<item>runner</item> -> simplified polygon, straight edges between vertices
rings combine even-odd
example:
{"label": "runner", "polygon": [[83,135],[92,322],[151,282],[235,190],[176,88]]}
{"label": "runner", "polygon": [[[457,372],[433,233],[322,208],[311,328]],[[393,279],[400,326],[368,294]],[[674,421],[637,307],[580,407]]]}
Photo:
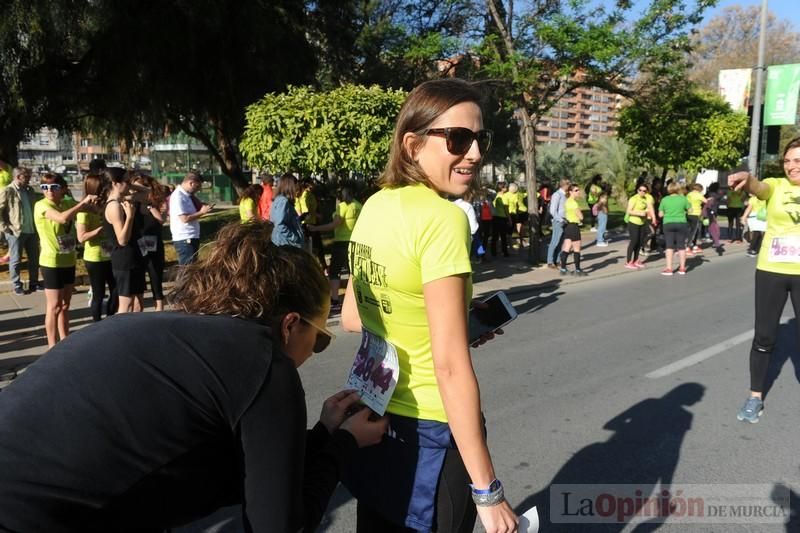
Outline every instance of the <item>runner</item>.
{"label": "runner", "polygon": [[590,224],[590,231],[593,232],[597,231],[596,222],[597,224],[594,207],[600,199],[600,195],[602,192],[601,182],[602,184],[602,176],[596,173],[586,185],[584,190],[590,214],[595,220],[591,219],[587,222]]}
{"label": "runner", "polygon": [[598,197],[598,200],[592,209],[597,221],[597,237],[596,246],[601,247],[607,247],[609,244],[606,238],[606,233],[609,209],[608,204],[609,195],[603,190]]}
{"label": "runner", "polygon": [[133,184],[150,191],[137,206],[142,217],[142,235],[140,243],[140,250],[143,254],[143,266],[148,275],[153,296],[155,311],[164,311],[164,294],[163,287],[165,263],[165,250],[163,238],[163,232],[164,214],[167,208],[166,199],[162,185],[154,178],[145,174],[137,173],[132,182]]}
{"label": "runner", "polygon": [[69,334],[69,312],[75,277],[76,251],[76,240],[74,220],[78,212],[95,202],[96,196],[89,194],[84,196],[80,202],[76,202],[70,197],[66,195],[55,174],[45,172],[40,179],[40,187],[44,194],[44,198],[35,203],[33,211],[35,224],[40,242],[40,250],[39,263],[44,283],[46,302],[45,327],[49,349],[55,346],[59,339],[64,340]]}
{"label": "runner", "polygon": [[702,212],[702,227],[707,227],[708,232],[712,239],[712,245],[719,256],[723,255],[724,251],[720,238],[720,228],[718,222],[718,209],[720,196],[718,183],[711,183],[708,188],[706,198],[706,202],[703,207]]}
{"label": "runner", "polygon": [[679,262],[678,274],[682,275],[686,274],[686,253],[685,249],[688,232],[688,225],[686,214],[690,206],[686,197],[680,194],[680,185],[671,181],[667,188],[668,196],[662,199],[658,208],[659,216],[663,221],[663,229],[665,238],[666,254],[666,267],[660,274],[667,276],[673,276],[673,257],[676,250],[678,254]]}
{"label": "runner", "polygon": [[728,189],[726,196],[727,202],[726,211],[728,222],[728,237],[730,243],[741,243],[742,239],[742,220],[740,218],[744,208],[744,192],[732,189]]}
{"label": "runner", "polygon": [[763,395],[770,357],[775,345],[780,318],[788,295],[790,294],[795,317],[800,316],[800,226],[796,221],[800,213],[800,136],[788,142],[783,153],[783,167],[787,178],[768,178],[761,181],[746,172],[739,172],[728,176],[728,186],[734,189],[741,190],[766,202],[767,228],[758,258],[755,280],[755,331],[750,356],[750,394],[737,415],[738,420],[756,423],[764,410]]}
{"label": "runner", "polygon": [[690,209],[687,215],[687,219],[689,226],[689,234],[686,251],[688,256],[694,256],[695,253],[701,253],[702,249],[698,246],[697,241],[701,237],[702,229],[702,223],[701,218],[703,206],[705,205],[706,200],[702,193],[704,187],[700,184],[696,183],[691,185],[691,191],[686,195],[690,205]]}
{"label": "runner", "polygon": [[639,258],[640,249],[641,249],[646,230],[646,221],[650,212],[649,205],[647,198],[648,190],[646,185],[643,184],[638,186],[636,195],[632,196],[628,202],[626,212],[626,218],[630,240],[627,250],[625,268],[631,269],[635,270],[645,268],[644,264]]}
{"label": "runner", "polygon": [[492,228],[491,253],[492,257],[497,257],[497,244],[498,238],[501,242],[503,257],[509,257],[508,244],[508,238],[509,228],[512,226],[505,196],[508,190],[506,183],[499,183],[498,190],[492,202],[492,207],[493,217]]}
{"label": "runner", "polygon": [[461,210],[443,197],[461,197],[478,177],[481,160],[491,145],[491,132],[484,129],[479,103],[482,97],[474,86],[460,79],[447,78],[423,83],[410,93],[398,116],[387,167],[382,177],[382,189],[367,201],[351,238],[350,253],[352,280],[347,289],[341,323],[347,331],[364,331],[368,343],[383,346],[388,342],[395,346],[399,362],[399,380],[387,407],[392,431],[378,446],[354,458],[343,482],[358,501],[356,530],[360,532],[387,532],[417,530],[456,533],[473,531],[476,501],[481,522],[489,533],[516,531],[517,518],[502,494],[487,447],[477,379],[472,366],[468,342],[467,309],[471,293],[468,221]]}
{"label": "runner", "polygon": [[263,192],[263,187],[258,184],[251,184],[243,191],[239,201],[239,208],[240,222],[243,223],[251,222],[257,220],[262,220],[258,209],[259,201]]}
{"label": "runner", "polygon": [[766,202],[755,196],[749,196],[747,206],[742,216],[742,221],[747,228],[750,234],[750,238],[747,253],[748,257],[757,257],[760,249],[764,234],[767,226],[766,221],[767,214],[766,207]]}
{"label": "runner", "polygon": [[[576,185],[572,185],[567,193],[567,199],[565,203],[565,213],[566,225],[564,229],[564,240],[560,256],[561,261],[559,271],[561,275],[572,274],[578,276],[585,276],[588,274],[581,269],[581,241],[580,226],[583,220],[583,214],[577,201],[581,195],[580,187]],[[572,251],[575,268],[571,273],[567,268],[567,260],[570,252]]]}

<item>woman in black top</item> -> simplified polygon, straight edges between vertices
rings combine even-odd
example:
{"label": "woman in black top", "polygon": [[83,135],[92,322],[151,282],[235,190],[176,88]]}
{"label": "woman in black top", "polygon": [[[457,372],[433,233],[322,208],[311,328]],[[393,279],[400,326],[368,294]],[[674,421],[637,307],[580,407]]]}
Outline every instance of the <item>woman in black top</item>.
{"label": "woman in black top", "polygon": [[370,420],[367,408],[345,418],[357,399],[355,393],[339,393],[325,402],[319,424],[307,435],[304,393],[296,367],[327,346],[333,336],[324,328],[329,306],[328,283],[315,258],[298,248],[272,246],[268,222],[224,226],[210,255],[184,270],[172,297],[180,312],[120,314],[77,332],[51,350],[2,391],[0,406],[0,531],[94,532],[157,531],[194,521],[223,506],[241,503],[246,531],[267,532],[314,531],[338,480],[339,467],[357,447],[378,443],[386,429],[386,419]]}
{"label": "woman in black top", "polygon": [[145,201],[139,203],[138,210],[142,217],[142,232],[143,246],[139,252],[145,252],[143,258],[144,269],[148,273],[156,311],[163,311],[164,307],[163,281],[165,262],[165,254],[163,236],[164,209],[165,205],[163,188],[155,179],[148,175],[138,174],[132,183],[150,191]]}

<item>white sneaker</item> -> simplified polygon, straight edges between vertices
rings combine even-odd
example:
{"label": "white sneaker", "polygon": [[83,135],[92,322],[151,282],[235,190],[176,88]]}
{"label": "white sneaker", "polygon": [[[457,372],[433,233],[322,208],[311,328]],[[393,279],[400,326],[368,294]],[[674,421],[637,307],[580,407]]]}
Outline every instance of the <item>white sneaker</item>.
{"label": "white sneaker", "polygon": [[608,242],[600,242],[596,244],[596,246],[601,247],[607,247],[609,246]]}
{"label": "white sneaker", "polygon": [[591,229],[590,227],[590,232],[596,233],[597,232],[597,228],[596,227],[592,227]]}

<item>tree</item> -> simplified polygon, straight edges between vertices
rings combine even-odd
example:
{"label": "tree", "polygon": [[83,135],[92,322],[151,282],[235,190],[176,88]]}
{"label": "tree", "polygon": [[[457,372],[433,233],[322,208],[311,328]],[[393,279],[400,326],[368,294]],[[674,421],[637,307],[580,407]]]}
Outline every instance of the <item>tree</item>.
{"label": "tree", "polygon": [[383,169],[387,161],[395,119],[406,96],[405,91],[349,85],[345,86],[326,92],[315,91],[308,87],[293,87],[284,93],[267,95],[247,109],[246,116],[247,125],[241,144],[242,151],[253,167],[276,169],[292,169],[304,174],[328,172],[335,173],[352,171],[370,176]]}
{"label": "tree", "polygon": [[631,184],[641,173],[642,168],[635,163],[630,147],[620,140],[613,137],[600,137],[589,144],[588,151],[593,157],[595,163],[593,171],[600,174],[612,186],[612,194],[620,205],[625,205],[627,201],[627,193]]}
{"label": "tree", "polygon": [[[503,81],[509,105],[514,111],[525,161],[527,187],[529,192],[529,210],[532,236],[539,235],[536,195],[535,138],[536,122],[565,94],[579,86],[595,86],[628,96],[665,84],[685,67],[685,55],[689,45],[689,30],[700,21],[702,12],[711,3],[702,0],[692,9],[687,9],[682,0],[654,0],[643,10],[629,1],[617,2],[609,9],[588,0],[573,0],[567,3],[549,0],[526,1],[523,13],[515,11],[515,1],[485,0],[488,26],[480,51],[483,76]],[[529,258],[534,263],[538,262],[539,246],[538,239],[532,237]]]}
{"label": "tree", "polygon": [[650,95],[636,100],[621,110],[620,117],[619,136],[632,147],[642,160],[661,167],[663,177],[669,169],[677,170],[682,167],[694,172],[704,168],[730,168],[738,163],[746,145],[748,129],[748,119],[745,114],[733,112],[725,101],[715,94],[693,88],[690,83],[676,85],[672,90]]}
{"label": "tree", "polygon": [[[714,91],[718,91],[718,74],[721,69],[752,68],[757,67],[760,24],[760,5],[746,6],[734,5],[727,7],[718,15],[707,22],[693,38],[693,51],[690,56],[692,63],[689,77],[701,87]],[[800,35],[789,21],[778,20],[772,12],[768,14],[765,64],[769,65],[795,63],[800,55]]]}

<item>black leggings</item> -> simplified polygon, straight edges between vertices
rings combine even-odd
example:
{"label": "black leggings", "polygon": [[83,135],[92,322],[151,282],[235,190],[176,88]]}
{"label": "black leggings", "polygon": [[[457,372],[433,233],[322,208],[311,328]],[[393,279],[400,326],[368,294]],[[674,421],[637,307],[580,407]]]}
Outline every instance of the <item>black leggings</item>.
{"label": "black leggings", "polygon": [[689,226],[689,235],[686,243],[687,247],[695,246],[697,245],[697,241],[701,236],[702,227],[699,216],[687,215],[687,219]]}
{"label": "black leggings", "polygon": [[94,262],[90,261],[84,261],[85,266],[89,276],[92,293],[91,307],[92,317],[94,321],[100,321],[102,317],[102,301],[105,294],[106,285],[109,290],[109,296],[106,307],[106,316],[111,316],[117,311],[118,305],[118,295],[116,289],[116,284],[113,274],[111,261]]}
{"label": "black leggings", "polygon": [[161,248],[155,252],[149,253],[145,256],[146,267],[149,277],[154,300],[164,300],[163,286],[163,282],[165,263],[164,250]]}
{"label": "black leggings", "polygon": [[641,247],[644,243],[644,239],[647,229],[647,224],[637,225],[629,221],[628,226],[628,230],[630,237],[629,246],[628,244],[626,259],[627,257],[627,262],[636,261],[639,257],[639,252]]}
{"label": "black leggings", "polygon": [[[472,499],[469,486],[470,480],[458,449],[447,449],[437,491],[436,511],[434,531],[445,533],[469,533],[473,531],[477,515],[477,511]],[[383,517],[359,502],[357,506],[357,533],[411,533],[415,530],[386,521]]]}
{"label": "black leggings", "polygon": [[727,210],[728,226],[728,234],[729,240],[742,240],[742,227],[741,220],[742,208],[733,208],[729,207]]}
{"label": "black leggings", "polygon": [[769,359],[775,345],[780,318],[787,298],[790,294],[795,316],[800,316],[800,276],[774,273],[756,270],[755,281],[755,332],[750,354],[750,366],[751,390],[755,392],[763,392],[764,385],[769,364]]}
{"label": "black leggings", "polygon": [[508,256],[508,222],[507,218],[501,217],[494,217],[492,223],[492,229],[491,252],[492,256],[497,256],[497,244],[498,238],[501,242],[503,256]]}

